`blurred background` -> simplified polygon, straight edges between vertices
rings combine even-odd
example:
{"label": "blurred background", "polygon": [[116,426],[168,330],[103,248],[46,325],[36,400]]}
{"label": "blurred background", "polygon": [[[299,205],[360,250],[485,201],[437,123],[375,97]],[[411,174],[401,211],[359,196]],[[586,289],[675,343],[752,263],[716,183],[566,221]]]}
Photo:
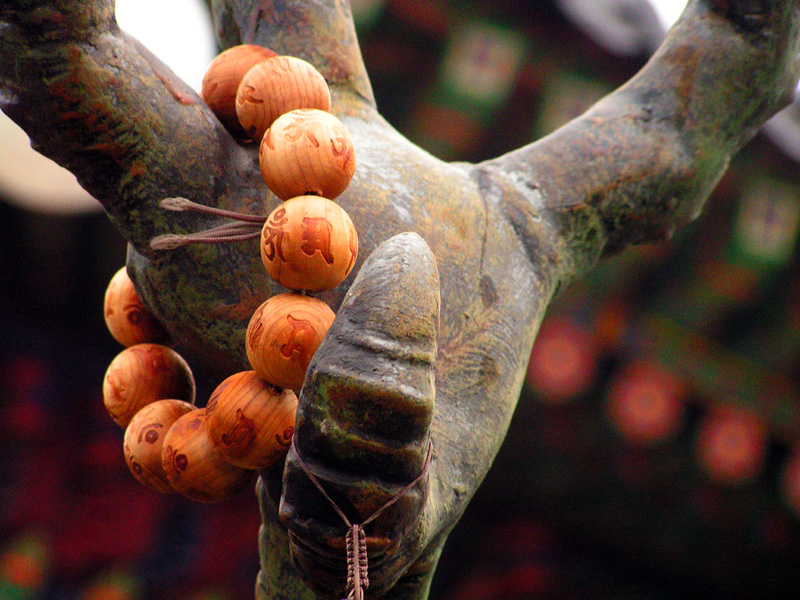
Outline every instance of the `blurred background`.
{"label": "blurred background", "polygon": [[[791,106],[771,121],[733,162],[699,220],[662,246],[633,248],[602,264],[556,299],[534,348],[521,401],[502,451],[446,548],[432,591],[433,600],[765,598],[800,598],[800,263],[796,254],[800,219],[800,106]],[[106,416],[100,386],[108,363],[121,349],[104,328],[101,300],[109,279],[124,263],[125,245],[95,201],[66,174],[31,152],[26,137],[4,120],[0,122],[0,551],[1,600],[246,600],[252,597],[258,565],[256,539],[260,520],[252,491],[215,506],[149,492],[132,478],[122,458],[122,431]],[[632,76],[654,51],[683,2],[652,5],[645,0],[352,0],[361,44],[381,112],[405,135],[443,159],[476,161],[490,158],[546,135]],[[119,20],[196,89],[215,48],[206,7],[200,0],[119,2]],[[164,41],[178,37],[198,50],[189,64]]]}

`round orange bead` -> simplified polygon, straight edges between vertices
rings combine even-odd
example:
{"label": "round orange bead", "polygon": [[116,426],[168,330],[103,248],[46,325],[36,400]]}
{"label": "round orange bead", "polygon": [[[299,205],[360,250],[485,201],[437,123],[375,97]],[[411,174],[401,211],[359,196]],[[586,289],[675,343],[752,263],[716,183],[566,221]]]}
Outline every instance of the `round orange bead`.
{"label": "round orange bead", "polygon": [[203,78],[201,90],[201,96],[225,127],[236,137],[244,137],[245,133],[238,119],[235,102],[238,88],[245,74],[256,64],[277,55],[271,49],[255,45],[245,44],[232,47],[219,54],[210,64]]}
{"label": "round orange bead", "polygon": [[350,274],[356,261],[358,252],[358,235],[350,217],[340,206],[330,200],[315,196],[300,196],[283,203],[270,214],[262,230],[260,249],[261,259],[269,275],[281,285],[291,290],[317,292],[333,288],[338,285]]}
{"label": "round orange bead", "polygon": [[293,391],[276,387],[263,380],[253,371],[244,371],[227,377],[213,392],[206,407],[206,429],[213,445],[223,458],[235,465],[250,469],[264,468],[284,457],[289,448],[294,430],[297,398]]}
{"label": "round orange bead", "polygon": [[329,113],[316,109],[297,109],[279,116],[266,132],[260,144],[259,157],[260,167],[265,183],[279,198],[285,200],[306,194],[311,194],[333,199],[340,195],[349,185],[356,167],[356,160],[352,137],[339,119]]}
{"label": "round orange bead", "polygon": [[185,414],[176,420],[166,435],[163,443],[162,464],[171,485],[177,492],[195,501],[213,503],[227,500],[237,493],[252,480],[254,471],[240,468],[224,460],[211,443],[205,428],[205,409],[198,409]]}
{"label": "round orange bead", "polygon": [[308,365],[334,319],[334,313],[322,300],[290,292],[271,297],[257,309],[249,322],[246,338],[246,352],[251,365],[258,375],[273,385],[298,391],[302,385]]}
{"label": "round orange bead", "polygon": [[252,67],[243,78],[237,92],[235,105],[238,118],[248,136],[260,142],[265,132],[280,115],[298,108],[315,108],[329,112],[331,105],[331,98],[328,86],[322,75],[310,64],[302,59],[286,56],[277,56],[259,63]]}
{"label": "round orange bead", "polygon": [[171,493],[175,491],[170,484],[162,464],[162,452],[165,435],[174,422],[183,415],[195,409],[194,405],[180,400],[166,399],[148,404],[137,412],[131,420],[125,431],[123,448],[126,461],[133,475],[139,482],[155,491],[163,493]]}
{"label": "round orange bead", "polygon": [[169,334],[142,303],[127,272],[126,267],[121,267],[112,278],[106,290],[104,298],[104,318],[109,331],[118,342],[127,347],[141,343],[156,343],[163,344],[169,340]]}
{"label": "round orange bead", "polygon": [[161,345],[144,343],[135,345],[125,349],[113,359],[106,372],[103,383],[103,395],[104,403],[112,419],[122,427],[127,427],[134,415],[144,406],[160,399],[179,399],[193,404],[195,399],[195,382],[190,368],[183,358],[173,350]]}

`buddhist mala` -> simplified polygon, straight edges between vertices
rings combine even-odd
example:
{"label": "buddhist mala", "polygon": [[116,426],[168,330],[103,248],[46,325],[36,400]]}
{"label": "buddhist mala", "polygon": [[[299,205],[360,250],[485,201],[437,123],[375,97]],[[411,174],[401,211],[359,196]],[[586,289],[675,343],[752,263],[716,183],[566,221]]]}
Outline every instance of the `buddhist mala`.
{"label": "buddhist mala", "polygon": [[[205,408],[195,407],[195,384],[187,363],[167,345],[170,337],[143,305],[124,267],[113,277],[104,299],[104,313],[110,333],[127,348],[113,360],[104,378],[103,398],[111,417],[125,429],[124,453],[131,472],[142,484],[162,493],[176,492],[200,502],[218,502],[233,496],[251,480],[253,472],[284,459],[293,442],[298,395],[310,360],[335,317],[332,309],[311,294],[337,287],[352,271],[358,254],[358,235],[350,216],[333,200],[348,187],[356,166],[352,139],[343,124],[330,113],[331,97],[326,81],[312,65],[298,58],[281,56],[261,46],[241,45],[222,52],[210,65],[202,84],[202,98],[237,140],[259,142],[259,166],[266,185],[283,203],[268,216],[248,215],[205,206],[184,198],[167,198],[159,205],[169,211],[191,211],[233,221],[189,235],[166,234],[151,240],[153,250],[167,250],[194,243],[226,243],[260,239],[260,255],[267,274],[289,291],[269,298],[251,315],[244,345],[252,369],[229,376],[211,394]],[[364,528],[424,477],[431,461],[432,445],[420,475],[361,524],[353,524],[326,492],[294,447],[298,464],[347,525],[347,598],[361,600],[368,585],[367,548]]]}

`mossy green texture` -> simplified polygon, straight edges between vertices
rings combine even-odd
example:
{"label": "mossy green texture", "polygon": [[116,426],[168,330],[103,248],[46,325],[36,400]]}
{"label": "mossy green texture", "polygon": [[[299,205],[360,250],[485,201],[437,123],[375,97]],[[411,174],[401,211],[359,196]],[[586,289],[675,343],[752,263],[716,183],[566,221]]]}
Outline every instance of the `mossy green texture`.
{"label": "mossy green texture", "polygon": [[[478,165],[444,163],[403,139],[377,112],[346,0],[215,0],[212,9],[222,47],[252,42],[314,63],[332,87],[333,110],[353,135],[358,169],[350,186],[337,200],[356,224],[361,244],[356,268],[342,285],[319,296],[337,310],[364,263],[382,243],[408,231],[415,234],[394,259],[379,261],[359,293],[368,310],[358,327],[337,319],[337,354],[325,350],[309,374],[301,401],[296,443],[353,519],[364,518],[418,474],[429,438],[435,452],[427,476],[374,524],[371,596],[397,600],[425,599],[441,548],[493,461],[514,411],[533,340],[552,296],[602,258],[635,243],[661,241],[695,217],[734,153],[756,133],[757,127],[791,99],[797,79],[798,1],[693,0],[660,49],[639,74],[578,119],[542,140]],[[113,0],[6,0],[0,4],[0,108],[26,130],[37,149],[69,168],[104,207],[130,245],[128,265],[140,295],[177,341],[193,365],[217,380],[247,367],[243,341],[248,318],[261,302],[282,291],[263,271],[255,242],[154,252],[148,244],[155,235],[198,231],[222,223],[222,219],[162,211],[158,204],[165,197],[183,197],[211,206],[266,216],[279,203],[261,181],[255,145],[235,142],[195,93],[113,22]],[[258,600],[308,600],[342,592],[342,576],[318,557],[343,550],[340,524],[290,456],[286,465],[263,471],[258,491],[265,522],[260,540],[262,571],[256,588]],[[428,255],[435,264],[418,260],[420,280],[398,266],[404,257]],[[434,337],[430,337],[432,310],[431,297],[441,303]],[[366,330],[384,332],[376,338],[358,337]],[[287,531],[295,535],[293,561]]]}

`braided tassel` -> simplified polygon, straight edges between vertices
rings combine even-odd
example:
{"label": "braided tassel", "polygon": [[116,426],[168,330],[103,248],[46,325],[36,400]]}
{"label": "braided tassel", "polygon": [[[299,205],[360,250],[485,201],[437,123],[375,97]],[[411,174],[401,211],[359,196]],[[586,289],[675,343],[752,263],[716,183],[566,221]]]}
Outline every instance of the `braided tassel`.
{"label": "braided tassel", "polygon": [[348,528],[345,539],[348,575],[346,585],[348,592],[347,598],[342,600],[365,600],[364,590],[369,586],[368,573],[368,554],[365,533],[363,527],[374,520],[426,476],[433,454],[433,440],[429,439],[428,449],[424,465],[419,475],[368,518],[360,524],[352,524],[340,507],[335,503],[322,486],[317,478],[303,460],[298,452],[294,436],[291,443],[295,459],[314,485],[332,506]]}
{"label": "braided tassel", "polygon": [[349,591],[347,598],[351,600],[364,600],[364,590],[369,586],[368,573],[368,558],[365,534],[363,528],[357,524],[351,526],[346,535],[348,576],[347,581],[347,588]]}

